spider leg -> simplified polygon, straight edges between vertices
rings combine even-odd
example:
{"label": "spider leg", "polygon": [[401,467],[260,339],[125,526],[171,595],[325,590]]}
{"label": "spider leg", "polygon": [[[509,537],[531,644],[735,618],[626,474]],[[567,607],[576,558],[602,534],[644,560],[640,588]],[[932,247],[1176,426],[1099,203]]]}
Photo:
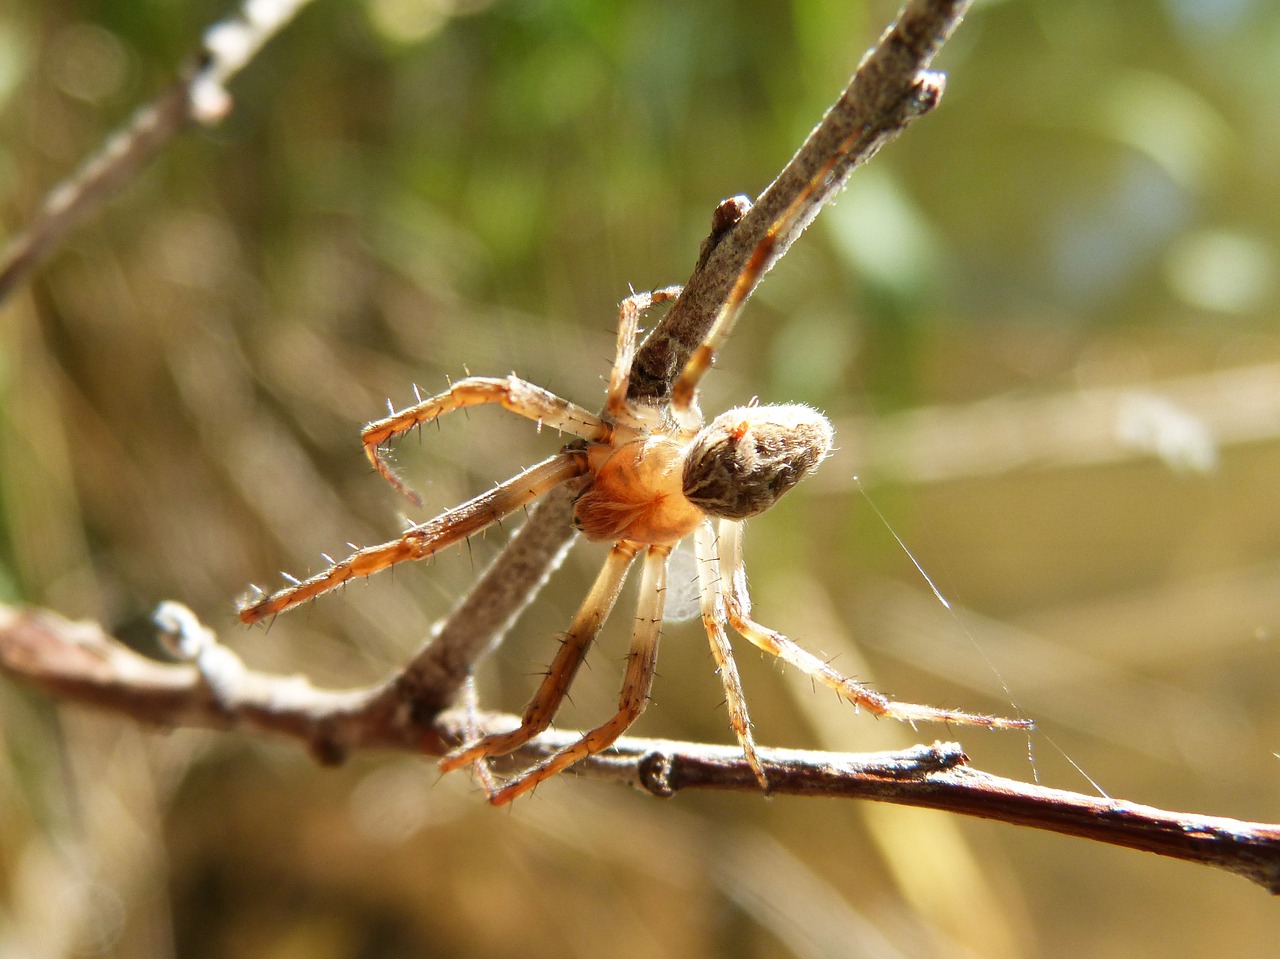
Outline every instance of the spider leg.
{"label": "spider leg", "polygon": [[592,442],[606,442],[611,434],[611,427],[592,413],[512,374],[506,378],[469,377],[454,384],[446,391],[367,425],[361,434],[364,451],[374,468],[385,480],[417,505],[422,505],[419,497],[406,485],[383,455],[382,447],[421,424],[432,422],[446,413],[478,405],[499,404],[505,409],[535,422]]}
{"label": "spider leg", "polygon": [[724,688],[731,726],[737,737],[747,761],[765,792],[769,792],[769,785],[755,748],[746,701],[725,628],[727,616],[720,578],[721,574],[714,529],[710,521],[705,521],[697,528],[695,541],[698,561],[698,574],[702,605],[702,620],[710,641],[713,656]]}
{"label": "spider leg", "polygon": [[587,471],[586,453],[569,451],[557,454],[521,473],[497,487],[426,522],[413,526],[398,539],[379,545],[360,549],[312,577],[292,584],[269,596],[245,601],[237,613],[242,623],[253,623],[277,614],[336,587],[355,577],[367,576],[404,561],[423,559],[450,545],[481,531],[562,483],[581,475]]}
{"label": "spider leg", "polygon": [[637,346],[639,318],[654,305],[678,297],[682,287],[674,286],[651,292],[633,293],[619,304],[619,327],[615,362],[610,375],[605,411],[612,420],[616,421],[624,416],[628,408],[627,395],[631,370]]}
{"label": "spider leg", "polygon": [[840,696],[878,716],[884,716],[907,722],[943,722],[1003,729],[1033,729],[1034,721],[977,714],[896,701],[843,675],[822,660],[780,633],[762,626],[752,618],[744,565],[742,561],[740,522],[724,520],[720,525],[720,554],[725,567],[724,586],[729,620],[735,630],[759,648],[800,669],[818,681],[835,690]]}
{"label": "spider leg", "polygon": [[586,733],[575,743],[528,770],[489,797],[491,804],[502,805],[529,791],[550,777],[589,756],[607,749],[634,723],[646,706],[653,680],[665,595],[669,546],[650,545],[644,557],[635,625],[620,697],[618,712],[604,724]]}
{"label": "spider leg", "polygon": [[808,205],[813,196],[826,188],[835,169],[847,156],[855,141],[862,134],[860,129],[853,132],[826,161],[776,218],[748,258],[701,344],[694,350],[671,388],[671,404],[677,420],[686,430],[695,431],[701,426],[693,409],[695,391],[702,377],[712,365],[717,354],[730,334],[744,304],[763,275],[777,259],[777,248],[801,223],[801,217],[817,215]]}
{"label": "spider leg", "polygon": [[[447,772],[472,762],[510,753],[546,729],[562,703],[588,649],[612,610],[638,549],[636,545],[621,541],[613,547],[589,594],[576,615],[562,644],[537,691],[526,708],[520,726],[510,732],[490,735],[450,752],[439,761],[440,770]],[[495,791],[485,787],[491,795]]]}

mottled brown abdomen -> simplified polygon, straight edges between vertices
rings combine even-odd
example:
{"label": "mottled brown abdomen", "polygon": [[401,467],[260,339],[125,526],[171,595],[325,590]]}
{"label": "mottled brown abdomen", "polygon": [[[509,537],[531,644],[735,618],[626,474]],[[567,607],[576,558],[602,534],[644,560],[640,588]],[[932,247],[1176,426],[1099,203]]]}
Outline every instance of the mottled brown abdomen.
{"label": "mottled brown abdomen", "polygon": [[829,421],[820,412],[799,404],[738,407],[716,417],[691,443],[682,471],[682,492],[689,501],[709,515],[738,521],[765,511],[802,478],[815,469],[831,450],[835,434]]}

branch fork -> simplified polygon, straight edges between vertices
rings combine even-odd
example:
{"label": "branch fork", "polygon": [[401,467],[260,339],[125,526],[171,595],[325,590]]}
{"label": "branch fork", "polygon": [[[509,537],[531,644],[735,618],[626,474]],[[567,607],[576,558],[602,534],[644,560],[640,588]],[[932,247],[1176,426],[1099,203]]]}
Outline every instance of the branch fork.
{"label": "branch fork", "polygon": [[[319,689],[304,677],[272,675],[251,670],[188,610],[175,602],[161,605],[156,620],[178,661],[166,664],[137,654],[92,623],[72,623],[50,612],[0,606],[0,671],[61,700],[89,705],[162,728],[191,727],[273,734],[303,743],[323,762],[340,762],[351,750],[382,747],[436,756],[478,733],[512,728],[519,718],[450,708],[480,657],[497,643],[563,557],[574,535],[570,521],[573,490],[563,487],[545,497],[473,589],[404,668],[380,685],[348,690]],[[760,277],[786,250],[854,169],[937,104],[945,85],[929,64],[967,9],[967,0],[909,0],[900,16],[863,59],[847,88],[776,179],[752,204],[739,197],[723,203],[685,290],[641,346],[635,361],[628,398],[661,400],[715,321],[748,260],[782,210],[800,202],[802,212],[787,235],[775,237]],[[856,755],[758,749],[774,794],[848,796],[932,808],[1074,835],[1224,868],[1280,893],[1280,826],[1174,812],[1003,779],[972,768],[958,743],[933,743],[891,753]],[[241,24],[210,32],[202,66],[145,110],[64,186],[51,191],[43,210],[0,261],[0,300],[192,119],[210,123],[232,106],[223,85],[306,0],[247,0]],[[627,782],[661,797],[697,787],[759,793],[759,783],[739,748],[628,737],[573,767],[579,775]],[[523,745],[511,758],[523,765],[553,753],[578,734],[552,730]],[[824,169],[821,189],[797,199]]]}

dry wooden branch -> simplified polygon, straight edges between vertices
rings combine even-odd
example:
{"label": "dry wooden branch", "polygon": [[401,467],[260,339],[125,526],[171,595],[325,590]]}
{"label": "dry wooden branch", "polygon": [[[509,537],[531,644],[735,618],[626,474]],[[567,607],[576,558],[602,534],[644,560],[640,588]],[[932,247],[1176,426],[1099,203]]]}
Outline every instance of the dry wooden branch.
{"label": "dry wooden branch", "polygon": [[733,228],[713,227],[714,248],[705,249],[680,298],[643,343],[632,372],[632,398],[663,397],[669,393],[674,378],[706,334],[748,260],[779,216],[832,158],[837,158],[823,189],[807,199],[794,229],[776,239],[764,272],[781,258],[826,202],[842,188],[850,173],[903,132],[912,121],[936,108],[943,92],[944,78],[928,69],[939,48],[959,23],[970,0],[911,0],[871,50],[866,53],[846,88],[785,167],[749,209],[740,204]]}
{"label": "dry wooden branch", "polygon": [[152,103],[137,110],[124,127],[118,130],[68,179],[51,190],[34,219],[0,254],[0,304],[71,232],[103,206],[112,195],[136,178],[154,156],[193,122],[212,125],[223,119],[233,106],[224,84],[243,68],[269,39],[285,26],[309,0],[262,0],[245,4],[241,14],[216,24],[205,33],[203,47],[196,59],[198,65],[189,69]]}
{"label": "dry wooden branch", "polygon": [[[189,727],[271,733],[305,743],[321,761],[337,762],[351,749],[374,747],[404,749],[437,756],[469,731],[494,732],[512,728],[520,721],[516,716],[445,711],[425,727],[406,711],[370,709],[381,700],[379,687],[338,691],[317,688],[303,677],[283,677],[251,671],[182,606],[164,603],[156,618],[185,662],[165,664],[133,652],[92,623],[72,623],[50,612],[0,607],[0,671],[66,701],[87,704],[162,728]],[[970,767],[959,743],[936,743],[883,754],[847,754],[761,748],[760,754],[774,794],[858,798],[935,809],[1061,833],[1223,868],[1280,894],[1280,826],[1176,812],[1009,780]],[[629,737],[572,768],[576,775],[628,783],[663,798],[689,788],[760,793],[754,774],[737,747]],[[546,732],[509,758],[522,765],[547,757],[577,738],[574,731]]]}

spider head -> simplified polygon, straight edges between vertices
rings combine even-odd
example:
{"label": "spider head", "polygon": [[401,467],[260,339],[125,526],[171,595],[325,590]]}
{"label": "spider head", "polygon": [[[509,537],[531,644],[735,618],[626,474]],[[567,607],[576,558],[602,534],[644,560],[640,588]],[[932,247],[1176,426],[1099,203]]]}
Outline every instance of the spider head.
{"label": "spider head", "polygon": [[739,407],[722,413],[696,435],[690,445],[683,465],[682,490],[686,498],[712,517],[736,520],[759,514],[774,505],[780,497],[820,464],[832,449],[834,431],[824,414],[800,404]]}

